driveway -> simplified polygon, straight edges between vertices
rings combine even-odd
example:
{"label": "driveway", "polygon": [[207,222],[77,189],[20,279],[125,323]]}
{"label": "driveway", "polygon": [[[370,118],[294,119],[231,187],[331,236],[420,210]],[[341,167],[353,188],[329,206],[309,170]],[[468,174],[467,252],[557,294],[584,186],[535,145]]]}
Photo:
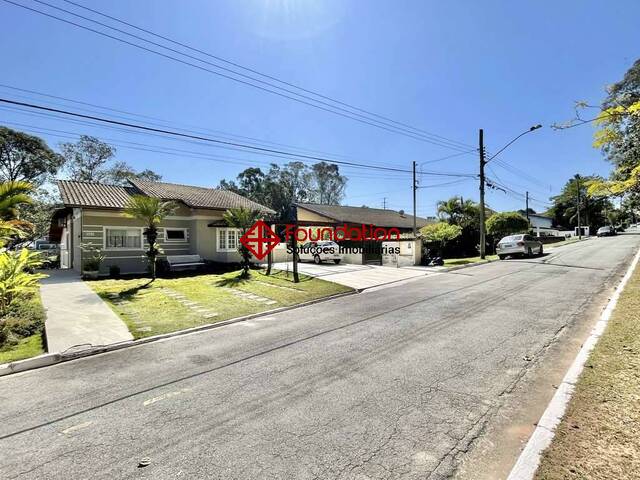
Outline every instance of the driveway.
{"label": "driveway", "polygon": [[53,270],[45,272],[49,277],[43,280],[40,291],[43,304],[46,311],[46,320],[45,324],[48,352],[63,352],[72,348],[79,348],[106,345],[131,340],[132,336],[124,322],[112,311],[98,295],[81,280],[76,272],[71,270]]}
{"label": "driveway", "polygon": [[[183,479],[441,479],[462,475],[475,480],[504,478],[581,344],[600,313],[601,308],[640,245],[640,235],[623,235],[562,247],[542,258],[488,263],[457,272],[434,275],[214,329],[0,378],[0,478],[41,479]],[[497,454],[507,455],[506,462],[492,461]],[[491,458],[490,471],[481,463]],[[479,460],[467,464],[477,451]]]}
{"label": "driveway", "polygon": [[[301,262],[297,265],[299,272],[304,274],[340,284],[359,290],[390,284],[406,280],[437,274],[435,270],[430,271],[424,267],[400,268],[371,265],[360,265],[323,263],[319,265],[313,263]],[[275,269],[292,271],[292,262],[274,263]]]}

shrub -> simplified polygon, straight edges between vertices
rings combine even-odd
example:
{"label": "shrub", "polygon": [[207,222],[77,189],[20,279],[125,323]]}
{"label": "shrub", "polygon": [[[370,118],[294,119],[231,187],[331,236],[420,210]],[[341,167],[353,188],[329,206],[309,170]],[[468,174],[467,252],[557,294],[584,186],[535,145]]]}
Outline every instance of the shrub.
{"label": "shrub", "polygon": [[14,300],[7,310],[0,326],[0,347],[17,343],[20,338],[25,338],[43,332],[46,318],[45,311],[37,294],[31,294],[29,295],[22,295]]}
{"label": "shrub", "polygon": [[45,275],[34,273],[29,273],[29,271],[40,266],[41,262],[39,254],[25,249],[18,251],[6,251],[0,254],[0,316],[5,316],[9,308],[14,299],[22,295],[26,295],[35,291],[38,285],[38,280],[45,277]]}
{"label": "shrub", "polygon": [[111,265],[109,268],[109,274],[111,278],[120,278],[121,270],[119,266],[117,265]]}
{"label": "shrub", "polygon": [[441,254],[446,244],[459,237],[462,233],[462,227],[456,225],[452,225],[445,222],[441,222],[437,223],[431,224],[425,226],[420,229],[420,232],[425,240],[437,244]]}
{"label": "shrub", "polygon": [[495,213],[488,218],[486,224],[487,233],[494,236],[499,239],[505,236],[525,232],[529,230],[529,223],[526,218],[521,215],[517,212],[503,212],[499,213]]}

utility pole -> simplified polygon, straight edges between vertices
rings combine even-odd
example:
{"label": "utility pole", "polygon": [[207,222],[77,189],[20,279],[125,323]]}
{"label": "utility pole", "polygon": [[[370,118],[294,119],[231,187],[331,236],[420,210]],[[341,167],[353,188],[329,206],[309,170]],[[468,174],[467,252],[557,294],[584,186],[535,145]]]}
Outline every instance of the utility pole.
{"label": "utility pole", "polygon": [[416,173],[416,165],[417,165],[416,161],[412,161],[413,171],[413,183],[412,187],[413,193],[413,235],[414,239],[417,238],[417,234],[416,213],[416,194],[417,190]]}
{"label": "utility pole", "polygon": [[526,218],[528,222],[530,221],[529,216],[529,193],[530,192],[526,191]]}
{"label": "utility pole", "polygon": [[581,215],[580,211],[581,205],[580,179],[580,175],[576,174],[575,178],[577,183],[577,213],[578,233],[579,239],[580,241],[582,237],[581,222]]}
{"label": "utility pole", "polygon": [[383,197],[383,209],[387,210],[386,209],[386,203],[387,197]]}
{"label": "utility pole", "polygon": [[485,202],[484,198],[485,192],[485,174],[484,169],[486,164],[485,157],[483,129],[479,129],[479,143],[480,165],[480,184],[479,188],[480,192],[480,244],[479,248],[481,260],[485,258]]}

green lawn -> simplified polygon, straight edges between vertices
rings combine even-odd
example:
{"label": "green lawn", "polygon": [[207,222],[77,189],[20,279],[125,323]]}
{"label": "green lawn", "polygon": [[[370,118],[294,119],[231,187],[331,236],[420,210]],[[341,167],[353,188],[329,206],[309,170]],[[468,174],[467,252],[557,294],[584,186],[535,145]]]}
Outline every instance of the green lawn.
{"label": "green lawn", "polygon": [[[147,286],[149,280],[144,278],[123,280],[112,279],[88,282],[89,286],[99,294],[124,321],[135,338],[140,338],[180,330],[286,306],[293,305],[335,294],[351,291],[349,287],[301,275],[299,284],[293,283],[292,275],[278,270],[268,277],[261,271],[253,270],[249,279],[239,279],[239,271],[222,274],[207,274],[168,279],[159,279]],[[247,295],[255,295],[260,298],[251,298]]]}
{"label": "green lawn", "polygon": [[487,255],[484,261],[479,256],[462,258],[444,259],[444,266],[454,266],[465,265],[473,263],[485,263],[488,261],[495,260],[499,259],[497,255]]}
{"label": "green lawn", "polygon": [[640,380],[640,268],[636,268],[635,272],[622,293],[606,329],[590,356],[580,377],[564,417],[549,448],[545,450],[535,480],[585,479],[610,480],[630,480],[640,478],[640,463],[638,453],[640,449]]}
{"label": "green lawn", "polygon": [[42,335],[39,333],[28,337],[20,339],[16,345],[8,346],[0,349],[0,364],[7,363],[32,357],[43,354],[44,352],[42,341]]}

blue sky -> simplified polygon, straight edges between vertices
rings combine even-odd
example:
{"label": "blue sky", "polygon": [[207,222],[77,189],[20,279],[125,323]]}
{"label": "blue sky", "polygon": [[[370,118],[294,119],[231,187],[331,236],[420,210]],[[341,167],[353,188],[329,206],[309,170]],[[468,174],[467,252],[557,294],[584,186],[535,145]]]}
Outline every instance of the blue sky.
{"label": "blue sky", "polygon": [[[487,174],[521,193],[528,189],[536,200],[548,200],[574,173],[607,175],[609,166],[591,145],[591,126],[557,132],[547,126],[572,118],[574,100],[601,101],[606,85],[619,80],[638,55],[640,3],[636,1],[488,1],[478,2],[293,0],[195,1],[142,0],[104,2],[77,0],[86,5],[238,63],[416,127],[466,144],[477,145],[478,127],[484,128],[486,148],[494,151],[531,125],[541,123],[546,127],[524,137],[499,157],[523,173],[515,174],[494,163]],[[170,124],[224,132],[316,151],[357,162],[410,168],[411,161],[424,162],[457,153],[449,149],[381,130],[227,80],[0,2],[0,41],[4,47],[0,83],[167,120]],[[232,178],[249,165],[266,166],[273,158],[84,125],[1,109],[0,123],[30,125],[21,129],[44,132],[43,128],[94,135],[118,144],[118,157],[139,169],[152,168],[169,181],[215,187],[221,178]],[[411,210],[410,175],[349,168],[346,204],[381,207],[384,196],[390,208]],[[418,214],[433,215],[435,201],[455,195],[478,200],[477,180],[438,186],[456,179],[424,175],[419,189]],[[430,171],[476,173],[478,161],[473,153],[426,165]],[[143,143],[146,149],[173,148],[229,158],[219,161],[124,148],[125,142]],[[518,196],[490,190],[486,199],[493,208],[504,210],[524,207]],[[0,88],[3,97],[76,107],[71,104]],[[31,0],[13,0],[51,13],[55,11]],[[48,133],[44,136],[52,147],[68,139]],[[60,0],[45,0],[52,4],[87,14]],[[533,201],[531,207],[544,211],[544,205]]]}

